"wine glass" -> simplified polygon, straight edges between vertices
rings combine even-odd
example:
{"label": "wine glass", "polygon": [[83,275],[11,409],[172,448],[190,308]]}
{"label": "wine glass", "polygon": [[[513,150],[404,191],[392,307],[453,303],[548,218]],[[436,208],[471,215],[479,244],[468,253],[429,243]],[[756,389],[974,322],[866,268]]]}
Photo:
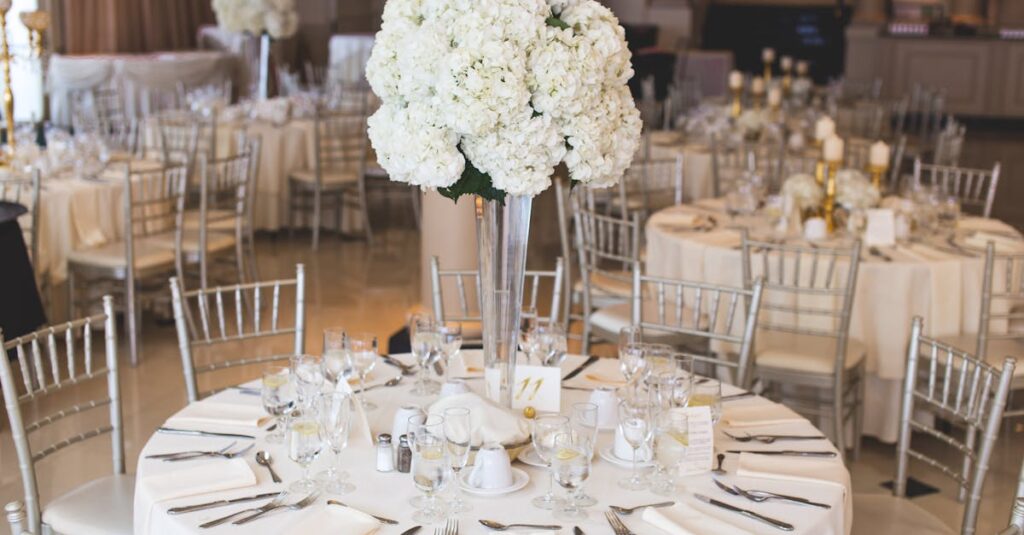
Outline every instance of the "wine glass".
{"label": "wine glass", "polygon": [[654,435],[654,457],[658,470],[659,476],[651,485],[651,491],[659,495],[670,496],[676,494],[675,473],[685,457],[689,442],[688,427],[688,416],[684,409],[677,408],[662,412],[657,418],[657,423]]}
{"label": "wine glass", "polygon": [[290,362],[291,373],[294,377],[298,395],[299,410],[303,411],[310,408],[316,397],[321,391],[324,381],[324,374],[322,370],[321,358],[313,355],[296,355],[291,357]]}
{"label": "wine glass", "polygon": [[530,307],[522,312],[521,316],[519,338],[519,349],[526,355],[528,364],[533,357],[536,350],[535,334],[538,324],[537,311],[535,307]]}
{"label": "wine glass", "polygon": [[366,400],[365,393],[365,382],[366,378],[375,366],[378,359],[378,344],[377,337],[370,333],[357,333],[348,337],[348,349],[347,353],[352,368],[358,376],[359,382],[359,393],[358,397],[363,409],[369,411],[375,409],[376,405]]}
{"label": "wine glass", "polygon": [[[570,419],[570,424],[572,431],[579,439],[579,443],[587,448],[588,454],[593,459],[599,429],[598,424],[598,406],[592,403],[582,402],[573,404]],[[596,499],[586,494],[581,485],[573,497],[574,504],[579,507],[587,507],[598,504]]]}
{"label": "wine glass", "polygon": [[627,327],[620,330],[618,351],[620,371],[627,381],[633,385],[635,394],[639,385],[639,380],[647,370],[647,361],[645,357],[646,346],[640,340],[641,335],[639,327]]}
{"label": "wine glass", "polygon": [[565,331],[561,325],[555,324],[550,324],[537,327],[535,337],[535,350],[539,357],[542,366],[553,367],[559,366],[565,359],[567,352],[567,339]]}
{"label": "wine glass", "polygon": [[642,490],[647,487],[647,483],[640,473],[638,467],[638,453],[641,448],[648,444],[652,436],[653,430],[653,407],[650,402],[637,395],[622,400],[619,405],[619,427],[624,439],[632,449],[632,472],[630,477],[619,481],[619,486],[628,490]]}
{"label": "wine glass", "polygon": [[348,368],[349,364],[346,351],[346,336],[344,330],[340,328],[328,328],[323,331],[322,369],[325,380],[335,386],[342,380],[352,374]]}
{"label": "wine glass", "polygon": [[554,441],[555,452],[552,457],[552,471],[555,481],[571,495],[555,513],[555,517],[570,520],[586,518],[587,514],[579,506],[577,499],[582,490],[584,483],[589,476],[591,463],[591,447],[585,438],[573,433],[563,433],[555,436]]}
{"label": "wine glass", "polygon": [[354,410],[352,395],[346,392],[334,391],[320,394],[318,398],[318,406],[319,420],[326,444],[333,451],[335,458],[335,463],[330,465],[326,471],[318,475],[327,492],[338,494],[342,494],[354,491],[356,487],[347,481],[348,474],[339,469],[341,451],[346,448],[351,430],[352,420]]}
{"label": "wine glass", "polygon": [[427,375],[429,367],[435,363],[440,357],[441,353],[440,337],[435,324],[431,319],[423,316],[416,316],[410,325],[412,352],[419,366],[419,374],[412,394],[419,396],[427,396],[435,394],[439,391],[439,386],[429,380]]}
{"label": "wine glass", "polygon": [[558,414],[547,413],[538,415],[533,419],[532,440],[533,446],[538,456],[549,469],[549,483],[547,493],[532,500],[532,504],[540,509],[554,510],[559,502],[554,493],[554,478],[551,472],[552,462],[555,452],[555,436],[570,432],[569,418]]}
{"label": "wine glass", "polygon": [[296,391],[289,368],[281,366],[269,366],[263,371],[261,387],[261,396],[264,409],[278,420],[275,431],[265,436],[265,440],[269,443],[283,443],[285,436],[285,430],[288,426],[287,421],[288,416],[295,406],[296,402]]}
{"label": "wine glass", "polygon": [[413,520],[423,524],[429,524],[443,519],[445,514],[437,496],[447,482],[450,469],[445,436],[443,427],[444,419],[435,415],[427,418],[423,424],[419,425],[409,440],[416,445],[412,449],[413,458],[412,463],[413,478],[416,488],[425,495],[421,503],[422,507],[414,513]]}
{"label": "wine glass", "polygon": [[688,404],[689,407],[693,407],[708,406],[710,409],[713,425],[717,424],[721,417],[722,410],[721,393],[721,384],[718,380],[707,378],[702,378],[695,381],[692,387],[692,392]]}
{"label": "wine glass", "polygon": [[449,511],[455,513],[471,511],[472,507],[462,498],[463,492],[459,480],[459,475],[462,469],[466,466],[471,448],[472,436],[471,411],[467,408],[460,407],[452,407],[445,410],[443,414],[444,421],[443,426],[447,443],[448,455],[454,477],[455,496],[449,504]]}
{"label": "wine glass", "polygon": [[456,322],[442,322],[437,324],[437,329],[441,352],[444,362],[444,374],[443,378],[444,382],[448,381],[450,373],[449,372],[452,359],[456,356],[461,348],[462,342],[462,327],[460,323]]}
{"label": "wine glass", "polygon": [[318,418],[309,413],[314,411],[307,411],[292,422],[289,431],[289,456],[292,461],[300,465],[304,471],[302,479],[292,484],[289,488],[293,493],[308,494],[319,488],[317,482],[310,477],[310,466],[319,455],[324,444],[324,440]]}

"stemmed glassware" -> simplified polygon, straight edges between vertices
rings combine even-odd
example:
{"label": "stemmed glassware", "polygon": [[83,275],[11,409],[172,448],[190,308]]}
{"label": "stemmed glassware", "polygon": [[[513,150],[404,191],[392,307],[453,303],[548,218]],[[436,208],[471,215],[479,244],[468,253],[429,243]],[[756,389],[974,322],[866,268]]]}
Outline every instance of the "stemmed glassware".
{"label": "stemmed glassware", "polygon": [[684,409],[677,409],[664,410],[657,417],[657,422],[654,437],[654,457],[660,476],[652,482],[651,491],[657,494],[667,496],[675,495],[675,473],[685,457],[689,445],[688,422],[688,416]]}
{"label": "stemmed glassware", "polygon": [[722,413],[721,390],[721,383],[716,379],[703,378],[692,385],[692,392],[688,404],[691,407],[708,406],[710,409],[713,425],[717,425]]}
{"label": "stemmed glassware", "polygon": [[296,390],[289,368],[281,366],[269,366],[263,371],[261,387],[261,396],[264,409],[278,420],[276,430],[264,438],[269,443],[280,443],[284,441],[285,431],[288,427],[288,417],[296,405]]}
{"label": "stemmed glassware", "polygon": [[585,437],[572,433],[563,433],[555,436],[554,441],[554,447],[555,451],[552,457],[552,472],[557,483],[569,492],[570,496],[555,513],[556,517],[570,520],[585,518],[587,513],[582,510],[574,498],[579,495],[584,483],[589,476],[591,464],[591,446]]}
{"label": "stemmed glassware", "polygon": [[527,356],[527,363],[531,363],[536,347],[535,335],[538,324],[537,313],[536,308],[532,307],[523,311],[521,315],[521,325],[519,335],[519,349]]}
{"label": "stemmed glassware", "polygon": [[453,473],[455,496],[449,504],[449,510],[454,513],[467,512],[473,508],[462,498],[462,489],[459,476],[460,472],[466,466],[471,448],[472,436],[471,411],[467,408],[461,407],[452,407],[445,410],[443,414],[444,419],[443,426],[447,444],[448,456]]}
{"label": "stemmed glassware", "polygon": [[646,348],[641,340],[641,332],[639,327],[627,327],[620,330],[618,348],[620,371],[627,381],[633,385],[634,396],[638,390],[640,381],[648,369],[648,363],[645,357]]}
{"label": "stemmed glassware", "polygon": [[326,491],[331,493],[342,494],[354,491],[356,487],[347,481],[348,477],[347,473],[338,469],[340,462],[341,451],[347,447],[349,435],[351,431],[354,401],[350,393],[334,391],[323,393],[319,396],[318,410],[321,429],[324,437],[325,445],[330,447],[335,457],[335,462],[324,472],[319,475]]}
{"label": "stemmed glassware", "polygon": [[551,471],[553,459],[556,452],[555,438],[561,434],[570,433],[569,418],[558,414],[547,413],[537,415],[532,421],[532,444],[539,458],[545,463],[549,470],[549,483],[547,493],[532,500],[533,505],[541,509],[554,510],[560,503],[554,493],[554,477]]}
{"label": "stemmed glassware", "polygon": [[641,396],[635,395],[619,401],[619,427],[624,439],[632,449],[632,472],[630,477],[619,481],[619,486],[628,490],[642,490],[647,488],[647,481],[643,478],[638,469],[638,453],[641,448],[648,444],[652,437],[654,408],[652,404]]}
{"label": "stemmed glassware", "polygon": [[419,366],[419,373],[416,384],[411,393],[418,396],[427,396],[435,394],[439,391],[439,386],[428,379],[429,368],[440,358],[442,349],[440,337],[436,325],[430,318],[423,316],[415,316],[410,323],[411,346],[412,352]]}
{"label": "stemmed glassware", "polygon": [[376,409],[376,405],[365,399],[365,382],[366,378],[375,366],[378,359],[378,344],[377,337],[370,333],[358,333],[348,336],[347,341],[347,354],[354,372],[358,375],[359,383],[359,390],[358,399],[365,411]]}
{"label": "stemmed glassware", "polygon": [[[577,439],[577,443],[586,449],[591,460],[594,454],[599,429],[598,424],[598,406],[592,403],[582,402],[573,404],[570,419],[570,425],[573,434]],[[587,507],[598,504],[596,499],[586,494],[581,484],[572,497],[572,500],[577,507]]]}
{"label": "stemmed glassware", "polygon": [[346,348],[346,335],[344,330],[340,328],[326,328],[323,333],[322,370],[326,381],[336,387],[340,381],[344,380],[352,374]]}
{"label": "stemmed glassware", "polygon": [[560,324],[548,324],[536,326],[534,337],[535,341],[533,346],[536,354],[538,355],[542,366],[553,367],[559,366],[565,359],[567,352],[567,339],[565,330]]}
{"label": "stemmed glassware", "polygon": [[303,476],[301,480],[295,482],[289,487],[292,492],[307,494],[319,488],[317,482],[310,477],[310,466],[319,455],[325,442],[319,421],[311,407],[303,410],[302,414],[293,421],[289,429],[289,446],[288,450],[290,459],[300,465],[303,470]]}
{"label": "stemmed glassware", "polygon": [[309,409],[322,388],[325,380],[320,357],[312,355],[296,355],[290,358],[291,373],[294,378],[297,391],[298,411],[303,412]]}
{"label": "stemmed glassware", "polygon": [[463,341],[461,324],[457,322],[441,322],[437,324],[437,329],[441,352],[444,362],[444,376],[443,380],[447,382],[450,375],[450,368],[452,360],[459,352]]}
{"label": "stemmed glassware", "polygon": [[413,520],[420,523],[429,524],[443,519],[445,514],[437,495],[444,487],[448,480],[448,474],[451,468],[448,458],[444,426],[444,418],[436,415],[429,415],[414,429],[410,429],[410,440],[413,444],[412,451],[412,467],[414,484],[418,490],[424,493],[421,508],[414,513]]}

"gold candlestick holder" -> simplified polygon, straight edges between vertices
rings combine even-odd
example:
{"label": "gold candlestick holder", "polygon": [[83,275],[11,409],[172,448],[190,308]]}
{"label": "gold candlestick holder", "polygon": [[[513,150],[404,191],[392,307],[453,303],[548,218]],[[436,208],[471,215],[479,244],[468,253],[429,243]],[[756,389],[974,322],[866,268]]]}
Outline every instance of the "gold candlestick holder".
{"label": "gold candlestick holder", "polygon": [[3,95],[3,103],[6,122],[6,140],[8,145],[13,148],[15,145],[14,99],[12,89],[11,75],[10,68],[11,58],[6,29],[7,15],[10,8],[10,2],[0,2],[0,62],[2,60],[4,80],[5,85]]}
{"label": "gold candlestick holder", "polygon": [[820,160],[816,163],[815,170],[815,178],[818,185],[824,187],[825,183],[826,175],[826,163]]}
{"label": "gold candlestick holder", "polygon": [[868,169],[871,181],[876,190],[880,192],[882,191],[882,179],[888,169],[888,166],[869,165]]}
{"label": "gold candlestick holder", "polygon": [[835,230],[835,206],[836,190],[835,173],[829,173],[827,178],[826,189],[826,194],[823,209],[827,233],[832,234]]}
{"label": "gold candlestick holder", "polygon": [[765,99],[764,93],[752,93],[752,105],[755,110],[761,110],[763,107]]}
{"label": "gold candlestick holder", "polygon": [[731,116],[735,118],[739,117],[742,111],[742,105],[741,100],[742,88],[732,88],[732,97]]}
{"label": "gold candlestick holder", "polygon": [[770,62],[765,62],[764,67],[764,78],[766,83],[769,83],[772,79],[772,66]]}

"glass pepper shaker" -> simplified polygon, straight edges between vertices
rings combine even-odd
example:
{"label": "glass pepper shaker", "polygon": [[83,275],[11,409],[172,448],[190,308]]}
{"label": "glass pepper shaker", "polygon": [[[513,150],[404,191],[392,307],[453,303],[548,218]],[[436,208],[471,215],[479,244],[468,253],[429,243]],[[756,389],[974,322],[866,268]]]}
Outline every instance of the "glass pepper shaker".
{"label": "glass pepper shaker", "polygon": [[411,469],[412,454],[409,443],[408,435],[401,435],[399,441],[397,459],[397,464],[396,468],[398,472],[405,473],[409,473]]}

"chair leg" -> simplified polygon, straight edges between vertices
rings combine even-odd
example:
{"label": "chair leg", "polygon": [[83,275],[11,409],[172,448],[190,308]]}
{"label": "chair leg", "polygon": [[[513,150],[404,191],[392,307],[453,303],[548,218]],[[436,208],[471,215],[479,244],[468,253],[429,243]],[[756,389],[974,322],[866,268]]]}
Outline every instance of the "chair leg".
{"label": "chair leg", "polygon": [[845,457],[847,453],[845,435],[844,400],[844,385],[841,383],[834,388],[832,403],[832,416],[835,433],[835,444],[841,456]]}
{"label": "chair leg", "polygon": [[287,215],[288,231],[288,236],[290,240],[294,237],[295,221],[294,222],[296,197],[297,197],[297,191],[292,182],[289,181],[288,189],[289,195]]}
{"label": "chair leg", "polygon": [[75,318],[75,272],[72,265],[68,265],[67,274],[67,321],[73,321]]}
{"label": "chair leg", "polygon": [[314,205],[313,206],[312,235],[312,250],[317,252],[319,244],[319,239],[321,220],[321,213],[322,203],[321,192],[318,188],[313,194]]}
{"label": "chair leg", "polygon": [[138,322],[136,297],[133,277],[127,277],[125,284],[125,319],[127,326],[129,340],[130,358],[130,363],[132,367],[138,366],[139,358]]}
{"label": "chair leg", "polygon": [[853,460],[859,460],[862,446],[864,411],[864,402],[866,395],[866,374],[862,363],[858,376],[859,378],[857,389],[857,403],[854,415]]}
{"label": "chair leg", "polygon": [[243,235],[239,235],[236,239],[235,250],[235,259],[237,275],[239,283],[246,283],[247,281],[245,266],[244,253],[245,248]]}
{"label": "chair leg", "polygon": [[250,267],[251,281],[260,281],[259,272],[256,255],[256,250],[254,230],[250,229],[247,234],[247,238],[248,242],[247,261]]}

